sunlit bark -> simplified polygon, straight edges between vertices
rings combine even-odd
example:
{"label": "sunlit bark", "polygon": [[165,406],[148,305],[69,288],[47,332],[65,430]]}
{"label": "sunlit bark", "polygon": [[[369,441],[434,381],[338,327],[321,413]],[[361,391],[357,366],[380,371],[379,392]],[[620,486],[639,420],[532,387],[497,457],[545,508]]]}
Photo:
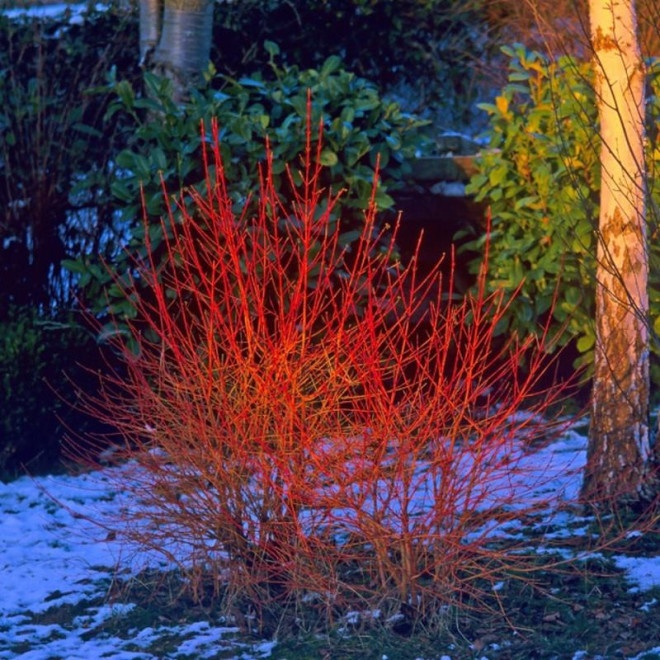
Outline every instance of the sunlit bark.
{"label": "sunlit bark", "polygon": [[647,275],[648,269],[645,208],[644,119],[645,95],[645,73],[637,38],[634,0],[590,0],[590,19],[601,136],[601,168],[602,172],[597,263],[595,372],[593,381],[592,412],[587,468],[583,493],[590,500],[641,500],[651,495],[654,460],[649,423],[649,356]]}

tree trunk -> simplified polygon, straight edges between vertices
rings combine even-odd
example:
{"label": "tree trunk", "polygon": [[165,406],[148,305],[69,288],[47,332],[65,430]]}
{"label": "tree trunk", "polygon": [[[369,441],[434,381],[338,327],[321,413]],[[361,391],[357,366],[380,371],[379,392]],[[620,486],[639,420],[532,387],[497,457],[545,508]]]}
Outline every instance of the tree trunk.
{"label": "tree trunk", "polygon": [[178,102],[186,98],[189,86],[204,70],[208,63],[212,41],[214,0],[140,0],[140,66],[172,80],[174,88],[174,100]]}
{"label": "tree trunk", "polygon": [[583,496],[593,503],[639,502],[651,497],[655,489],[654,472],[656,464],[649,423],[649,349],[647,280],[648,266],[645,210],[644,112],[645,104],[645,73],[638,43],[634,0],[590,0],[590,19],[601,136],[601,189],[597,255],[595,367],[592,400],[592,415]]}
{"label": "tree trunk", "polygon": [[159,41],[162,29],[162,18],[163,0],[139,0],[139,19],[140,41],[140,66],[149,68],[151,59]]}
{"label": "tree trunk", "polygon": [[165,0],[161,36],[154,55],[154,68],[155,72],[172,80],[175,92],[174,96],[177,101],[185,98],[189,84],[204,71],[208,63],[212,37],[214,0]]}

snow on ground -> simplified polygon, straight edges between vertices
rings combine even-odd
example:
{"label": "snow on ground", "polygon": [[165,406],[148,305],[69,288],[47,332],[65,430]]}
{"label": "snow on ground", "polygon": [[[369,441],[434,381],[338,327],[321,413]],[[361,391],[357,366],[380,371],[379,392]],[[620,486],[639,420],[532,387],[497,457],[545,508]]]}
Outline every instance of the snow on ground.
{"label": "snow on ground", "polygon": [[632,585],[631,590],[638,591],[645,591],[660,586],[660,557],[644,557],[614,556],[613,558],[617,567],[625,571],[627,579]]}
{"label": "snow on ground", "polygon": [[267,642],[252,649],[231,639],[236,628],[216,626],[204,621],[184,626],[162,626],[137,630],[130,641],[110,636],[87,639],[85,634],[93,627],[132,608],[132,604],[104,604],[90,608],[74,620],[75,625],[70,630],[55,624],[33,624],[31,615],[41,615],[52,607],[105,597],[115,571],[159,566],[155,558],[142,556],[139,566],[134,558],[124,556],[116,543],[104,539],[98,527],[67,510],[85,509],[102,516],[103,510],[121,506],[121,497],[109,491],[103,473],[77,476],[58,475],[34,479],[24,477],[8,484],[0,484],[0,659],[43,660],[57,658],[93,660],[105,657],[121,660],[144,660],[157,657],[148,653],[125,649],[146,648],[160,637],[175,634],[184,639],[178,650],[178,654],[203,658],[216,653],[223,645],[236,649],[236,658],[266,657],[270,646]]}
{"label": "snow on ground", "polygon": [[[269,657],[273,641],[249,646],[235,638],[237,629],[201,620],[187,625],[135,628],[128,640],[107,634],[85,634],[98,625],[136,606],[129,603],[112,603],[105,597],[116,571],[126,576],[146,567],[167,568],[156,556],[140,555],[139,560],[127,554],[102,529],[72,512],[82,510],[96,519],[122,506],[122,494],[111,492],[108,471],[75,476],[61,475],[32,479],[24,477],[7,484],[0,484],[0,660],[96,659],[105,657],[117,660],[146,660],[158,657],[145,650],[164,636],[175,636],[182,640],[177,650],[166,657],[210,657],[224,647],[242,659]],[[579,490],[579,471],[574,469],[583,464],[586,440],[574,431],[569,431],[564,438],[538,452],[539,464],[551,463],[556,487],[562,489],[567,500],[573,498]],[[660,558],[620,557],[615,562],[626,571],[632,589],[643,590],[660,585]],[[66,626],[50,622],[45,614],[50,607],[66,605],[80,606],[80,613]],[[451,657],[449,650],[438,649],[438,656]],[[574,658],[586,657],[577,649]],[[94,602],[85,608],[85,600]]]}
{"label": "snow on ground", "polygon": [[[70,24],[79,24],[83,22],[83,15],[88,9],[87,3],[52,3],[54,4],[41,5],[26,7],[20,7],[9,9],[3,9],[2,13],[6,16],[11,19],[47,18],[60,17],[68,12],[70,17]],[[94,6],[97,11],[104,9],[108,5],[96,3]]]}

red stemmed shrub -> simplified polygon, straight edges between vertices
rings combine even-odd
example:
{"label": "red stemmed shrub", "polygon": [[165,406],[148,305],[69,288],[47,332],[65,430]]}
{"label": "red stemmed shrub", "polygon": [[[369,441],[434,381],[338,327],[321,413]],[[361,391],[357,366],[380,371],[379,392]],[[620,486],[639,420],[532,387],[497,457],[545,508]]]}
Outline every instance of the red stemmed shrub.
{"label": "red stemmed shrub", "polygon": [[524,474],[528,448],[555,428],[542,417],[561,397],[560,387],[541,392],[538,383],[548,367],[542,345],[534,338],[502,344],[494,335],[508,303],[500,294],[485,295],[483,268],[478,293],[458,300],[438,268],[421,278],[414,264],[394,263],[394,240],[378,230],[373,207],[366,213],[360,237],[348,248],[342,246],[329,215],[340,214],[341,198],[319,188],[320,154],[308,146],[298,169],[290,172],[293,199],[282,200],[272,185],[272,162],[264,165],[259,198],[237,216],[227,193],[214,125],[214,139],[204,152],[208,193],[189,192],[192,203],[181,204],[164,220],[168,260],[161,269],[148,257],[134,264],[136,276],[147,282],[150,296],[135,300],[129,283],[118,282],[139,312],[127,340],[118,334],[115,345],[123,352],[126,374],[104,377],[101,397],[85,399],[88,411],[116,428],[114,457],[122,468],[110,471],[121,490],[133,494],[131,509],[118,513],[115,530],[139,548],[158,550],[185,571],[197,593],[208,584],[234,613],[254,607],[262,622],[275,612],[292,611],[299,620],[310,612],[327,622],[349,609],[373,610],[427,624],[442,605],[478,601],[510,568],[519,569],[526,559],[498,541],[498,529],[524,514],[540,510],[549,503],[531,494],[540,476]]}

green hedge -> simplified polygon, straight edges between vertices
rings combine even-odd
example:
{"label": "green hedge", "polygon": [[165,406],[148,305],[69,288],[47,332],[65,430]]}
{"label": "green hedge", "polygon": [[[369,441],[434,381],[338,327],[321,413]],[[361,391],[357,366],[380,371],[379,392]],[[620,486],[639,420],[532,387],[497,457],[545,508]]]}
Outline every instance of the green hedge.
{"label": "green hedge", "polygon": [[[143,198],[149,221],[151,247],[157,251],[163,239],[160,219],[166,212],[163,183],[173,198],[185,187],[205,188],[202,166],[200,121],[204,121],[208,141],[212,117],[219,123],[222,156],[231,197],[239,209],[256,190],[259,166],[264,164],[266,138],[270,143],[274,164],[275,189],[287,196],[284,164],[294,162],[305,151],[308,91],[312,98],[312,144],[318,144],[318,123],[323,116],[324,126],[321,162],[324,166],[322,185],[335,191],[344,190],[341,243],[347,247],[358,235],[357,229],[371,200],[377,160],[380,164],[380,176],[375,201],[381,211],[393,208],[393,201],[388,192],[404,181],[410,171],[410,161],[415,153],[431,147],[422,129],[426,122],[403,112],[396,103],[383,99],[373,84],[345,70],[339,57],[329,57],[318,70],[277,65],[278,46],[266,41],[265,48],[270,55],[269,71],[236,78],[219,75],[211,67],[202,86],[192,92],[189,102],[173,104],[170,81],[146,74],[147,94],[141,95],[126,81],[110,81],[118,97],[108,110],[108,117],[131,116],[135,129],[126,136],[128,147],[116,156],[117,171],[112,188],[130,235],[122,250],[109,251],[105,259],[127,283],[134,256],[145,256],[146,249],[142,211]],[[132,308],[104,266],[91,255],[76,261],[66,261],[67,267],[80,275],[79,283],[97,313],[110,312],[116,317],[132,314]]]}
{"label": "green hedge", "polygon": [[[595,231],[598,219],[600,177],[598,156],[600,144],[597,132],[597,111],[592,84],[592,64],[564,56],[552,61],[540,53],[526,51],[522,45],[502,48],[509,59],[509,82],[492,104],[480,106],[489,114],[488,146],[478,161],[479,172],[471,179],[467,191],[490,206],[492,217],[489,270],[489,287],[520,288],[521,292],[508,310],[501,332],[516,332],[523,336],[540,331],[540,323],[549,312],[558,286],[557,303],[552,310],[552,328],[557,330],[566,325],[560,344],[574,340],[582,356],[579,363],[591,363],[593,353],[594,333]],[[648,63],[649,90],[647,110],[649,140],[647,149],[649,208],[651,317],[656,334],[660,331],[660,249],[656,240],[660,187],[654,176],[660,162],[660,150],[656,140],[660,126],[660,60]],[[467,249],[483,249],[485,237],[481,236],[467,244]],[[476,273],[482,256],[472,261],[472,270]]]}

